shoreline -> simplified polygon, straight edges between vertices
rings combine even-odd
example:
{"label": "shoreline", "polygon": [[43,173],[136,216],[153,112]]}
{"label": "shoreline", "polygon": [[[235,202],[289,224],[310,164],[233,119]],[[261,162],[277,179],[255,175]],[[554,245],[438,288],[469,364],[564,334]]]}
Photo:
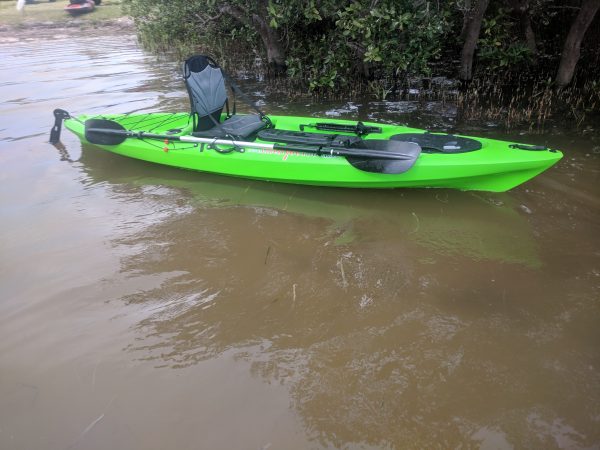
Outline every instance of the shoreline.
{"label": "shoreline", "polygon": [[21,11],[15,10],[14,1],[0,1],[0,39],[10,42],[15,39],[32,38],[47,38],[49,34],[58,32],[64,34],[83,33],[102,28],[103,34],[112,33],[117,33],[128,30],[135,34],[135,28],[133,19],[123,11],[121,0],[100,0],[92,12],[73,16],[64,11],[65,4],[51,0],[47,1],[38,0],[27,4]]}
{"label": "shoreline", "polygon": [[102,29],[104,32],[129,31],[135,35],[135,26],[133,20],[129,17],[121,17],[116,19],[107,19],[98,21],[80,20],[75,20],[68,22],[40,21],[36,22],[30,22],[12,25],[4,24],[0,24],[0,42],[18,40],[33,34],[38,38],[47,36],[40,36],[40,31],[57,32],[63,32],[86,31]]}

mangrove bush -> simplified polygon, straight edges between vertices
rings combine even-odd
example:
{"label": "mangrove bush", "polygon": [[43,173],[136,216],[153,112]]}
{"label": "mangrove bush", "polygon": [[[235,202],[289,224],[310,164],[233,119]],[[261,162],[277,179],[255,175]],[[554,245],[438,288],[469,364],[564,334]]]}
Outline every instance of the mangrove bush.
{"label": "mangrove bush", "polygon": [[[600,102],[600,27],[599,0],[261,0],[123,0],[124,8],[134,18],[140,38],[144,45],[157,52],[176,51],[180,58],[196,52],[208,53],[228,68],[253,67],[266,74],[282,77],[289,86],[299,87],[301,91],[326,95],[367,91],[381,98],[409,94],[415,79],[424,87],[436,85],[436,80],[456,79],[468,88],[460,94],[457,103],[467,105],[494,105],[497,116],[513,117],[505,105],[513,105],[523,119],[539,125],[549,114],[549,107],[568,111],[579,123],[586,114],[597,114]],[[485,113],[471,106],[473,114]]]}

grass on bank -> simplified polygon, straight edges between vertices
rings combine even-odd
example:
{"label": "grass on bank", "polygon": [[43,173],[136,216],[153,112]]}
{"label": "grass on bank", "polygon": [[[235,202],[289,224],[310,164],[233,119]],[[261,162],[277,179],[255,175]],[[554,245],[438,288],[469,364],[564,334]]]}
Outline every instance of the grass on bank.
{"label": "grass on bank", "polygon": [[69,4],[69,0],[59,0],[52,2],[45,0],[36,0],[35,3],[27,3],[21,12],[16,10],[16,0],[4,1],[0,1],[0,26],[9,26],[20,27],[38,24],[51,24],[57,26],[67,26],[75,21],[79,24],[83,22],[92,24],[101,21],[117,19],[124,16],[122,9],[120,0],[103,0],[100,5],[96,6],[93,12],[72,16],[63,9]]}

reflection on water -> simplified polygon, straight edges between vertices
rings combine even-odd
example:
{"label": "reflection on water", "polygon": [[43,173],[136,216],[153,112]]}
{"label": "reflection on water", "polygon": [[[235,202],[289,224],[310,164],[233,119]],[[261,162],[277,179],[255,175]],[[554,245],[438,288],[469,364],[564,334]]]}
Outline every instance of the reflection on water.
{"label": "reflection on water", "polygon": [[[158,185],[184,190],[198,208],[235,207],[263,208],[325,219],[331,222],[326,231],[339,233],[336,243],[351,241],[357,238],[353,230],[360,223],[367,224],[379,234],[385,230],[393,235],[402,234],[403,239],[416,242],[439,253],[452,253],[478,259],[493,259],[506,262],[515,262],[534,267],[540,266],[531,229],[523,213],[525,206],[517,204],[510,195],[473,192],[464,193],[446,190],[437,192],[385,190],[378,191],[330,189],[274,184],[255,181],[193,174],[142,163],[145,177],[139,175],[139,161],[129,161],[99,152],[91,146],[83,150],[80,160],[90,178],[104,181],[109,177],[120,183],[139,186]],[[509,243],[519,240],[519,247]]]}
{"label": "reflection on water", "polygon": [[[570,151],[559,167],[507,195],[425,190],[364,191],[280,185],[191,173],[121,158],[82,144],[65,131],[60,151],[45,143],[55,106],[75,112],[177,110],[187,106],[175,63],[159,63],[140,51],[132,38],[49,36],[41,47],[35,39],[0,45],[2,115],[11,117],[0,136],[2,241],[0,320],[0,447],[5,448],[471,448],[586,448],[600,445],[599,307],[600,251],[597,232],[600,219],[598,137],[551,133],[542,138]],[[453,123],[451,109],[439,116],[428,106],[373,103],[286,104],[284,99],[265,96],[266,109],[313,114],[353,114],[415,125]]]}

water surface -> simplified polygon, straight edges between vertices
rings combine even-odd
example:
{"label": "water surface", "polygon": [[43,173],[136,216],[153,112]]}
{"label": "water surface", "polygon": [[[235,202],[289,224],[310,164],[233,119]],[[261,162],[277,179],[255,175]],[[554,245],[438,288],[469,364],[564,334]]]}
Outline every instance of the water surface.
{"label": "water surface", "polygon": [[186,110],[188,101],[175,64],[141,52],[133,36],[90,35],[76,36],[50,31],[20,38],[5,36],[0,40],[0,256],[0,449],[179,449],[596,448],[600,447],[600,279],[599,202],[600,142],[598,131],[579,132],[555,128],[534,137],[518,130],[507,134],[490,125],[457,123],[452,105],[406,102],[317,102],[265,94],[265,85],[245,83],[268,112],[380,120],[549,145],[566,151],[562,163],[534,180],[505,194],[435,190],[366,191],[280,185],[193,173],[122,158],[82,144],[66,130],[59,149],[47,143],[54,107],[80,113]]}

